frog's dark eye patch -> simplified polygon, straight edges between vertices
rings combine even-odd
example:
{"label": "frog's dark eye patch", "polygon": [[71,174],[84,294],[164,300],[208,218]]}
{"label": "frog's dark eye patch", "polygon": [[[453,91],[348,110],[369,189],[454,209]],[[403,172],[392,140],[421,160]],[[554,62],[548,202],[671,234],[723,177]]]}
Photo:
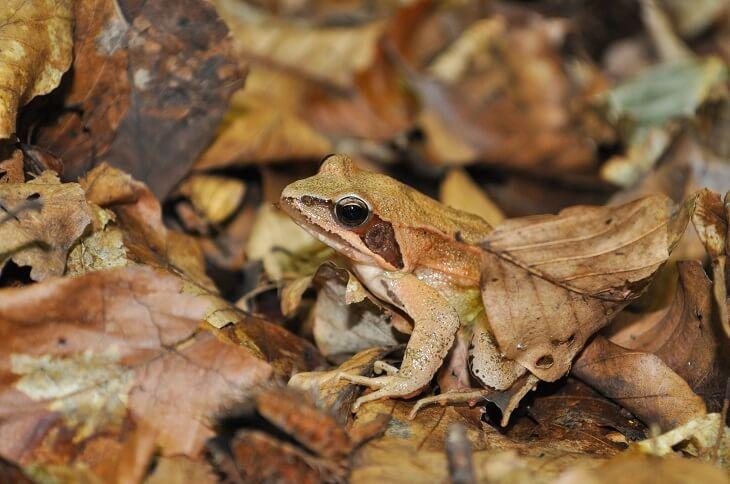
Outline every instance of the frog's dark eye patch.
{"label": "frog's dark eye patch", "polygon": [[359,198],[354,196],[346,196],[337,201],[334,208],[334,213],[338,223],[348,228],[354,228],[361,227],[369,221],[371,213],[370,208],[366,202]]}

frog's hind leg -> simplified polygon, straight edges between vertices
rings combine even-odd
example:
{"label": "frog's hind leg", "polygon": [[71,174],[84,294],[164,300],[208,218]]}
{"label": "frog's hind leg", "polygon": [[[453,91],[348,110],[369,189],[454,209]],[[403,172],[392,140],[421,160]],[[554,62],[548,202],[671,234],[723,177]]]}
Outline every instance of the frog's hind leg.
{"label": "frog's hind leg", "polygon": [[495,390],[487,389],[462,389],[460,390],[452,390],[448,392],[419,399],[414,406],[409,414],[408,418],[412,420],[421,408],[434,404],[439,404],[443,406],[461,403],[466,403],[471,407],[477,404],[480,400],[484,399]]}

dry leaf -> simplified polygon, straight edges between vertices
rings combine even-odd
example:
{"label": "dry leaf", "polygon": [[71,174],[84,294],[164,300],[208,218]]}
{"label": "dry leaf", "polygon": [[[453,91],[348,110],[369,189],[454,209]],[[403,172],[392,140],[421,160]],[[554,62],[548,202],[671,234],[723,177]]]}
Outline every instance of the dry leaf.
{"label": "dry leaf", "polygon": [[393,346],[398,344],[398,330],[402,334],[411,329],[411,323],[369,294],[349,271],[325,264],[320,267],[315,274],[314,281],[318,289],[317,299],[311,315],[313,322],[313,334],[316,345],[324,356],[340,361],[343,356],[352,355],[368,348]]}
{"label": "dry leaf", "polygon": [[711,410],[720,410],[725,391],[727,367],[723,353],[723,340],[718,338],[719,334],[712,300],[710,283],[700,263],[696,261],[683,261],[677,263],[679,282],[673,300],[667,308],[643,315],[631,324],[613,331],[609,337],[612,342],[631,350],[637,350],[655,354],[688,383],[694,392],[703,398]]}
{"label": "dry leaf", "polygon": [[241,85],[243,76],[230,51],[227,28],[217,16],[213,6],[202,0],[155,0],[141,3],[129,0],[91,0],[74,3],[75,45],[74,75],[62,96],[63,108],[56,123],[38,130],[36,143],[59,155],[64,161],[64,177],[75,179],[100,162],[105,161],[128,172],[146,183],[157,196],[163,197],[183,178],[197,157],[213,138],[218,122],[222,119],[229,97]]}
{"label": "dry leaf", "polygon": [[[46,171],[39,177],[26,183],[12,183],[0,184],[0,206],[4,213],[14,213],[11,218],[0,225],[0,254],[2,266],[10,259],[18,265],[32,267],[30,275],[32,279],[38,281],[53,275],[63,275],[66,265],[67,253],[84,232],[91,221],[91,211],[85,200],[82,188],[76,183],[61,183],[54,172]],[[39,204],[36,208],[15,212],[30,201]]]}
{"label": "dry leaf", "polygon": [[230,217],[242,202],[246,189],[246,185],[237,179],[212,175],[196,174],[186,180],[180,188],[180,192],[190,198],[194,208],[211,223],[220,224]]}
{"label": "dry leaf", "polygon": [[679,235],[683,232],[687,217],[672,219],[668,199],[662,196],[651,196],[617,207],[576,207],[564,210],[558,216],[539,216],[508,220],[489,234],[481,245],[487,252],[482,277],[482,296],[491,327],[500,349],[509,358],[517,361],[543,380],[554,381],[567,372],[574,357],[592,334],[605,325],[631,300],[637,297],[650,281],[655,272],[666,260]]}
{"label": "dry leaf", "polygon": [[[12,154],[6,159],[0,161],[0,183],[22,183],[25,181],[23,165],[24,159],[22,150],[10,148]],[[2,144],[0,144],[0,159],[3,158],[3,153]]]}
{"label": "dry leaf", "polygon": [[635,448],[647,454],[659,456],[664,456],[673,453],[675,447],[679,447],[683,444],[692,444],[683,446],[685,450],[696,455],[698,452],[706,454],[716,448],[718,452],[717,456],[722,460],[725,466],[730,462],[730,430],[722,419],[721,414],[713,413],[696,417],[690,421],[663,434],[636,443]]}
{"label": "dry leaf", "polygon": [[575,363],[571,373],[595,388],[607,397],[628,409],[648,425],[656,424],[664,430],[669,430],[706,413],[705,402],[694,393],[685,380],[678,375],[657,356],[652,354],[626,349],[612,343],[599,335],[583,350]]}
{"label": "dry leaf", "polygon": [[[0,391],[0,452],[24,465],[52,458],[61,463],[84,462],[92,468],[100,463],[93,460],[95,452],[113,452],[125,438],[124,428],[136,421],[149,426],[163,455],[183,454],[194,457],[212,432],[205,419],[224,402],[239,395],[242,389],[270,378],[272,367],[242,347],[224,342],[208,331],[201,331],[200,326],[208,304],[205,298],[183,293],[183,283],[179,278],[145,268],[126,268],[92,273],[73,279],[53,279],[25,288],[3,290],[0,307],[0,333],[9,350],[4,352],[4,386]],[[87,451],[79,455],[76,449],[82,442]],[[31,308],[27,304],[28,299],[37,302]]]}
{"label": "dry leaf", "polygon": [[330,257],[333,251],[317,240],[297,225],[286,215],[272,206],[267,204],[260,208],[247,245],[247,252],[248,258],[254,260],[259,259],[263,261],[264,269],[271,280],[279,281],[285,278],[299,277],[313,274],[319,264]]}
{"label": "dry leaf", "polygon": [[5,0],[0,8],[0,140],[10,138],[16,131],[16,119],[19,109],[36,96],[47,94],[58,86],[62,76],[71,65],[73,45],[73,2],[69,0],[40,0],[36,1],[16,0]]}
{"label": "dry leaf", "polygon": [[456,209],[475,214],[481,217],[492,226],[496,226],[506,218],[500,209],[476,183],[471,179],[466,171],[459,169],[452,169],[444,179],[440,187],[440,201],[444,204]]}

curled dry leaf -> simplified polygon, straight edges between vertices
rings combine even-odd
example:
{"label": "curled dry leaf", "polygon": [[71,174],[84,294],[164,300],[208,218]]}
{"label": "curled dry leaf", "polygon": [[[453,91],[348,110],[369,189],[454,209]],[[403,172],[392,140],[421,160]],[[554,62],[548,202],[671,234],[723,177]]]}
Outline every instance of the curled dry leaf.
{"label": "curled dry leaf", "polygon": [[677,263],[679,281],[673,300],[667,308],[644,315],[630,325],[613,332],[609,337],[612,342],[630,350],[637,350],[655,354],[674,371],[685,380],[692,390],[704,399],[710,409],[717,410],[721,407],[726,385],[727,360],[722,350],[725,342],[719,338],[715,310],[712,303],[711,285],[699,261],[682,261]]}
{"label": "curled dry leaf", "polygon": [[0,140],[9,138],[16,132],[16,118],[20,107],[26,104],[34,97],[48,93],[57,87],[63,75],[71,65],[73,48],[73,0],[42,0],[36,1],[14,0],[5,0],[0,8]]}
{"label": "curled dry leaf", "polygon": [[691,444],[691,446],[684,445],[685,450],[695,454],[702,453],[706,454],[717,448],[717,457],[721,459],[726,466],[730,461],[730,429],[722,419],[721,413],[712,413],[703,416],[699,416],[686,423],[663,434],[636,443],[635,447],[642,452],[650,455],[663,456],[673,453],[675,447],[679,447],[683,444]]}
{"label": "curled dry leaf", "polygon": [[127,0],[91,0],[74,3],[75,43],[74,75],[62,96],[63,109],[55,123],[37,129],[37,144],[59,155],[64,161],[64,176],[75,180],[100,161],[107,161],[146,183],[157,196],[164,197],[185,174],[214,135],[218,122],[222,119],[229,97],[242,84],[243,76],[231,53],[227,29],[210,4],[202,0],[158,0],[142,2]]}
{"label": "curled dry leaf", "polygon": [[607,397],[628,409],[648,425],[656,424],[664,430],[672,429],[706,413],[705,401],[694,393],[685,380],[676,373],[656,355],[623,348],[598,335],[581,353],[572,370],[574,375],[591,385]]}
{"label": "curled dry leaf", "polygon": [[[0,257],[2,266],[10,259],[20,266],[31,266],[31,279],[38,281],[54,275],[61,275],[65,271],[67,254],[71,248],[82,235],[91,221],[91,211],[84,197],[83,189],[76,183],[61,183],[54,172],[46,171],[40,176],[26,183],[10,183],[0,184],[0,205],[3,214],[14,214],[0,225]],[[38,204],[32,209],[22,209],[30,202]]]}
{"label": "curled dry leaf", "polygon": [[649,196],[618,207],[572,207],[555,216],[539,216],[508,220],[491,232],[481,245],[486,251],[482,280],[482,296],[491,327],[501,350],[508,358],[517,361],[543,380],[554,381],[567,372],[574,357],[591,335],[607,324],[618,311],[641,293],[658,269],[667,259],[671,250],[686,226],[687,216],[683,211],[672,216],[669,199],[662,196]]}
{"label": "curled dry leaf", "polygon": [[241,203],[246,192],[246,186],[242,181],[232,178],[213,175],[195,174],[185,181],[180,188],[180,192],[189,198],[194,208],[209,222],[215,224],[222,223],[232,215]]}
{"label": "curled dry leaf", "polygon": [[[201,330],[201,322],[208,306],[205,298],[183,292],[183,280],[148,268],[125,268],[91,273],[78,278],[52,279],[29,287],[3,290],[0,306],[0,332],[7,351],[2,352],[2,386],[0,390],[0,453],[24,465],[42,463],[51,458],[60,463],[84,462],[92,469],[105,460],[97,457],[116,452],[128,436],[125,430],[140,425],[148,427],[163,455],[181,454],[195,457],[212,431],[206,422],[212,412],[247,388],[270,377],[273,368],[244,347],[227,343],[209,331]],[[27,300],[36,302],[28,307]]]}

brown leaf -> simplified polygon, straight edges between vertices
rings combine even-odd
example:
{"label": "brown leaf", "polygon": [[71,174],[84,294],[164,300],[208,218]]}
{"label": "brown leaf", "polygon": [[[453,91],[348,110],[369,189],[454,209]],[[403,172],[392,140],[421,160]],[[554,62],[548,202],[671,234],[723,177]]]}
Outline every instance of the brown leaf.
{"label": "brown leaf", "polygon": [[607,397],[615,401],[632,412],[648,425],[655,424],[665,430],[669,430],[707,412],[702,399],[695,394],[684,379],[678,375],[657,356],[652,354],[626,349],[614,344],[599,335],[581,353],[572,370],[573,374],[595,388]]}
{"label": "brown leaf", "polygon": [[668,205],[670,201],[662,196],[650,196],[619,207],[572,207],[555,216],[539,216],[508,220],[491,232],[481,245],[487,253],[482,276],[482,295],[490,324],[500,348],[508,358],[517,361],[543,380],[554,381],[567,372],[574,357],[592,334],[608,323],[617,312],[644,289],[658,268],[666,261],[678,235],[684,231],[683,219],[674,224]]}
{"label": "brown leaf", "polygon": [[711,410],[720,410],[725,390],[726,378],[723,376],[727,370],[722,351],[722,340],[718,340],[715,313],[712,301],[710,283],[700,263],[696,261],[677,262],[679,281],[672,303],[665,309],[644,315],[632,324],[614,332],[609,338],[612,342],[625,348],[653,353],[684,379],[691,388],[705,400]]}
{"label": "brown leaf", "polygon": [[72,6],[74,2],[70,0],[43,0],[30,2],[23,0],[6,0],[0,9],[0,140],[10,138],[16,131],[16,118],[19,108],[26,104],[34,97],[48,93],[57,87],[63,75],[71,64],[73,44],[72,34],[73,26]]}
{"label": "brown leaf", "polygon": [[240,205],[246,192],[246,185],[238,179],[212,175],[195,174],[185,181],[180,188],[180,192],[191,200],[193,207],[210,222],[214,224],[221,223],[230,217]]}
{"label": "brown leaf", "polygon": [[12,183],[0,184],[0,205],[4,213],[13,213],[31,201],[35,201],[42,208],[31,210],[22,210],[0,225],[0,255],[3,265],[10,259],[19,265],[32,267],[30,275],[32,279],[38,281],[54,275],[60,275],[64,273],[68,251],[84,232],[91,221],[91,212],[86,202],[82,188],[76,183],[61,183],[55,173],[46,171],[39,177],[27,183]]}
{"label": "brown leaf", "polygon": [[[209,331],[201,330],[201,322],[208,304],[204,298],[182,292],[183,283],[179,278],[145,268],[126,268],[92,273],[73,279],[53,279],[25,288],[4,290],[0,306],[0,333],[7,348],[3,355],[0,397],[0,453],[26,465],[32,462],[84,462],[93,468],[101,462],[87,460],[106,446],[112,450],[127,437],[125,429],[143,424],[154,432],[156,442],[164,455],[182,454],[195,457],[212,432],[205,420],[224,403],[240,394],[240,390],[270,378],[272,367],[245,348],[224,342]],[[87,450],[80,453],[82,443]]]}
{"label": "brown leaf", "polygon": [[102,160],[121,168],[148,184],[157,196],[164,197],[185,174],[197,157],[212,139],[217,125],[222,118],[230,95],[242,84],[242,74],[232,59],[225,25],[218,19],[213,6],[202,0],[158,0],[143,2],[131,1],[94,0],[74,3],[76,21],[74,75],[64,93],[61,117],[55,124],[39,129],[37,143],[60,155],[65,164],[64,177],[75,179]]}

